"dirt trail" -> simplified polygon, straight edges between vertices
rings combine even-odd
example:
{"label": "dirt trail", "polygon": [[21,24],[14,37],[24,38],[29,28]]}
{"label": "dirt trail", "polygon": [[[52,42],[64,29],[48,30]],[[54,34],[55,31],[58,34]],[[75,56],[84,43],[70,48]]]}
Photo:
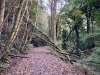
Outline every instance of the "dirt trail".
{"label": "dirt trail", "polygon": [[10,68],[9,67],[9,71],[4,74],[1,75],[86,75],[78,68],[74,67],[70,64],[69,63],[67,64],[59,58],[53,55],[47,53],[51,52],[44,47],[39,47],[37,48],[32,48],[29,52],[28,50],[28,54],[24,56],[30,57],[28,58],[24,58],[18,62],[16,63],[18,64],[16,64]]}

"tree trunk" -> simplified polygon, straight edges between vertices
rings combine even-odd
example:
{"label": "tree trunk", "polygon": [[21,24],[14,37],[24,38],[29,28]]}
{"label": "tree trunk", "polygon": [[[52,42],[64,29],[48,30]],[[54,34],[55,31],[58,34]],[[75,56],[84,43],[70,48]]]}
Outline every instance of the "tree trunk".
{"label": "tree trunk", "polygon": [[[19,21],[17,25],[16,26],[15,31],[15,35],[13,36],[12,43],[16,37],[16,36],[18,32],[22,21],[25,14],[25,12],[27,12],[28,7],[27,6],[28,4],[28,0],[27,0],[24,10],[22,14],[23,15],[19,17]],[[26,17],[29,18],[29,16]]]}
{"label": "tree trunk", "polygon": [[90,19],[91,18],[87,17],[87,31],[88,35],[90,32]]}
{"label": "tree trunk", "polygon": [[[27,14],[26,19],[27,23],[26,21],[26,26],[23,36],[19,49],[20,54],[22,52],[23,52],[27,44],[29,34],[28,33],[28,28],[27,24],[29,20],[29,15],[28,6],[27,8],[27,12],[26,16]],[[24,41],[25,35],[26,33],[26,37],[25,41]],[[24,42],[24,45],[23,43]]]}
{"label": "tree trunk", "polygon": [[[87,14],[86,12],[87,22],[87,34],[90,34],[91,29],[90,28],[90,21],[92,16],[91,13],[91,8],[89,4],[89,3],[88,1]],[[94,39],[90,37],[89,37],[87,41],[87,48],[90,49],[94,47],[95,46],[94,43],[93,39],[94,41]]]}
{"label": "tree trunk", "polygon": [[75,25],[76,38],[76,53],[78,56],[82,56],[80,55],[82,54],[80,48],[79,50],[80,45],[79,40],[79,34],[78,25]]}
{"label": "tree trunk", "polygon": [[[13,4],[10,8],[3,22],[1,23],[0,21],[0,34],[2,29],[4,25],[4,24],[8,18],[8,17],[10,14],[10,13],[17,2],[17,0],[15,0]],[[1,0],[3,1],[5,0]],[[1,15],[0,17],[1,19]],[[1,4],[0,3],[0,5],[1,5]],[[0,11],[1,12],[1,9]],[[0,13],[0,14],[1,14],[2,13]],[[2,16],[3,16],[3,15],[2,14]]]}
{"label": "tree trunk", "polygon": [[56,12],[57,0],[52,0],[51,5],[51,37],[55,42],[56,40]]}
{"label": "tree trunk", "polygon": [[89,35],[90,31],[90,20],[91,12],[91,8],[89,4],[89,1],[87,0],[87,4],[88,3],[86,15],[87,19],[87,32]]}
{"label": "tree trunk", "polygon": [[6,53],[7,53],[8,49],[12,42],[14,36],[17,36],[15,35],[16,31],[16,30],[20,21],[21,12],[25,2],[25,0],[22,0],[21,3],[20,9],[19,9],[16,20],[15,24],[12,29],[10,36],[6,43],[3,51],[2,50],[2,55],[0,55],[0,59],[1,58],[5,57]]}
{"label": "tree trunk", "polygon": [[20,51],[22,46],[25,36],[27,29],[27,23],[25,29],[25,30],[22,37],[20,44],[18,51],[19,54]]}
{"label": "tree trunk", "polygon": [[[2,23],[3,23],[4,17],[5,5],[5,0],[0,0],[0,28]],[[1,31],[0,34],[1,36]]]}
{"label": "tree trunk", "polygon": [[26,33],[26,37],[23,45],[20,47],[19,52],[22,53],[23,53],[25,48],[27,44],[28,38],[28,33]]}
{"label": "tree trunk", "polygon": [[76,44],[77,48],[79,48],[79,44],[80,46],[79,41],[79,36],[78,25],[75,25],[75,29],[76,35]]}

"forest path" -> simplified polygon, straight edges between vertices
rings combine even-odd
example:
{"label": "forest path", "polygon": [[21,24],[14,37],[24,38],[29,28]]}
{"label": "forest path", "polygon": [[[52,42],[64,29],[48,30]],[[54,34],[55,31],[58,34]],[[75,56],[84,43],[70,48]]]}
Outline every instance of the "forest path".
{"label": "forest path", "polygon": [[3,75],[86,75],[81,71],[83,70],[81,70],[77,67],[73,67],[71,64],[67,63],[67,64],[59,58],[53,55],[49,54],[50,52],[50,50],[47,50],[46,47],[40,47],[36,48],[32,48],[29,50],[27,55],[24,55],[30,58],[24,58],[21,60],[16,64],[10,68],[8,72]]}

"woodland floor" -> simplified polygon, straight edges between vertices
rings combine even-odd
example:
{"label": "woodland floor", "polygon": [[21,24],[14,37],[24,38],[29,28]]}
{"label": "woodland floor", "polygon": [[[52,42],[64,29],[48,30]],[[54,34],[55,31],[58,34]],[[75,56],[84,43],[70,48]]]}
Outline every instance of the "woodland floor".
{"label": "woodland floor", "polygon": [[29,58],[21,58],[15,57],[10,59],[13,61],[8,61],[5,65],[6,69],[5,69],[4,73],[0,74],[1,75],[85,75],[82,69],[83,68],[77,67],[76,67],[72,65],[69,63],[64,62],[64,61],[59,58],[55,56],[50,54],[50,50],[47,50],[46,47],[40,47],[36,48],[31,48],[27,53],[29,54],[24,54],[21,56],[27,57]]}

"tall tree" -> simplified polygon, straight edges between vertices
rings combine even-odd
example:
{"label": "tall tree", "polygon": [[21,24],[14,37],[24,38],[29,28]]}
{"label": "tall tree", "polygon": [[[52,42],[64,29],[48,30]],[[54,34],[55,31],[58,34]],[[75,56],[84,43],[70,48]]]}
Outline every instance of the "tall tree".
{"label": "tall tree", "polygon": [[[8,12],[3,21],[2,22],[2,24],[0,21],[0,33],[2,29],[9,16],[12,10],[16,4],[18,0],[15,0],[13,4],[14,5],[10,5],[12,6],[8,9]],[[3,18],[4,16],[4,10],[5,6],[4,6],[2,12],[0,9],[0,13]],[[2,6],[3,5],[2,2],[0,5]],[[1,0],[4,2],[6,0]],[[2,17],[1,21],[2,19],[3,19]],[[5,2],[4,4],[5,5]],[[3,13],[3,14],[2,15],[2,13]]]}
{"label": "tall tree", "polygon": [[18,11],[17,16],[15,23],[12,28],[12,30],[10,34],[9,38],[6,43],[3,51],[2,50],[2,55],[0,55],[0,58],[6,57],[5,56],[7,52],[9,47],[15,38],[17,34],[15,33],[17,33],[20,26],[20,19],[22,21],[23,14],[21,17],[21,14],[23,7],[25,3],[26,2],[28,1],[22,0],[21,3],[20,7]]}
{"label": "tall tree", "polygon": [[52,0],[51,3],[51,37],[55,42],[56,40],[56,12],[57,0]]}

